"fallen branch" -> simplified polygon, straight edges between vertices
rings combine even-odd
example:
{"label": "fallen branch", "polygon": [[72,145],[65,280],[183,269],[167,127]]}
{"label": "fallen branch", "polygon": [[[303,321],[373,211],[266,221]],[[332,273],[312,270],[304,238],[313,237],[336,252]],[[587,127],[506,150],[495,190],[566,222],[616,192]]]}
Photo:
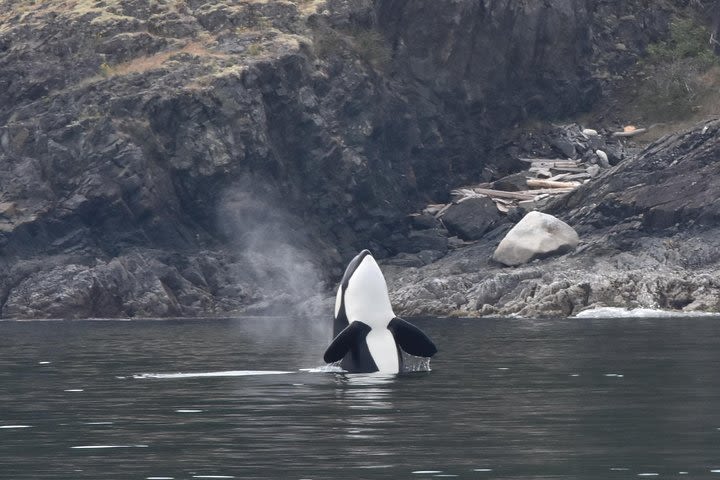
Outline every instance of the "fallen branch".
{"label": "fallen branch", "polygon": [[545,188],[515,192],[514,193],[522,195],[533,196],[533,197],[544,194],[556,195],[568,193],[572,192],[577,188],[575,187],[571,188]]}
{"label": "fallen branch", "polygon": [[587,179],[592,177],[593,176],[586,172],[583,172],[579,173],[569,174],[567,173],[562,175],[568,175],[563,179],[568,180],[576,180]]}
{"label": "fallen branch", "polygon": [[423,212],[431,215],[435,215],[439,212],[444,208],[446,207],[446,204],[428,204],[424,210],[423,211]]}
{"label": "fallen branch", "polygon": [[557,181],[566,179],[572,175],[569,173],[561,173],[563,174],[558,174],[554,176],[547,178],[548,181]]}
{"label": "fallen branch", "polygon": [[495,204],[499,212],[500,211],[502,213],[509,213],[510,209],[511,208],[507,205],[499,203],[496,202]]}
{"label": "fallen branch", "polygon": [[498,190],[480,188],[476,188],[472,190],[478,194],[484,195],[493,198],[500,198],[520,200],[529,200],[534,198],[535,194],[528,192],[510,192]]}
{"label": "fallen branch", "polygon": [[560,172],[581,173],[585,172],[587,171],[587,167],[553,167],[552,170],[555,170]]}
{"label": "fallen branch", "polygon": [[554,159],[550,159],[538,158],[534,159],[530,158],[519,158],[519,160],[525,162],[529,163],[542,162],[549,163],[564,162],[571,161],[573,160],[568,160],[567,158],[563,159],[558,158]]}
{"label": "fallen branch", "polygon": [[560,161],[552,162],[540,161],[536,161],[531,164],[531,168],[544,168],[549,169],[553,168],[574,167],[578,167],[578,162],[574,161]]}

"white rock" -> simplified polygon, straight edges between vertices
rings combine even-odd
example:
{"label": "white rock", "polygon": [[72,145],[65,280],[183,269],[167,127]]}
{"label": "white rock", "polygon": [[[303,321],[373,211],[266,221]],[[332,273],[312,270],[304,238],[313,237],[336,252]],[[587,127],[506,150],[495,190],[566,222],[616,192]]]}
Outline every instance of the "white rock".
{"label": "white rock", "polygon": [[564,222],[551,215],[533,211],[528,214],[510,230],[498,246],[493,255],[493,260],[508,266],[514,266],[526,263],[534,259],[556,254],[564,253],[573,249],[579,244],[579,238],[574,229]]}
{"label": "white rock", "polygon": [[599,136],[599,134],[596,130],[587,128],[585,129],[583,129],[582,132],[583,134],[589,137],[595,137]]}
{"label": "white rock", "polygon": [[610,165],[608,157],[606,153],[602,150],[598,149],[595,153],[599,158],[600,161],[598,162],[601,167],[606,168],[610,167]]}

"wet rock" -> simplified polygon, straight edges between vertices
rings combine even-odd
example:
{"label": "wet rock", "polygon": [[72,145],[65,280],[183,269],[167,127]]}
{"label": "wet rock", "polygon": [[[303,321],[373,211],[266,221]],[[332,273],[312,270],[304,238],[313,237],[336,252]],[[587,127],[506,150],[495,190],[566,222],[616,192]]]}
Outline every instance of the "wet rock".
{"label": "wet rock", "polygon": [[416,253],[401,253],[384,261],[384,264],[407,268],[420,267],[431,264],[443,256],[442,252],[434,250],[423,250]]}
{"label": "wet rock", "polygon": [[572,141],[566,138],[560,137],[551,139],[551,143],[563,156],[567,158],[572,159],[576,158],[577,152],[575,146]]}
{"label": "wet rock", "polygon": [[492,188],[497,190],[510,191],[520,191],[527,190],[527,182],[528,174],[525,170],[517,173],[509,175],[497,180],[492,183]]}
{"label": "wet rock", "polygon": [[[412,228],[419,230],[441,228],[440,220],[433,215],[425,213],[421,213],[423,214],[413,215],[411,219]],[[0,209],[1,212],[1,206]]]}
{"label": "wet rock", "polygon": [[[12,264],[0,263],[6,273],[0,280],[0,297],[4,300],[0,314],[4,318],[154,317],[244,314],[250,312],[270,314],[301,313],[295,307],[309,308],[310,304],[323,299],[324,289],[318,269],[309,262],[303,253],[290,246],[275,245],[273,249],[259,254],[237,256],[228,252],[206,251],[196,254],[180,255],[151,250],[138,250],[118,256],[110,260],[88,260],[83,254],[47,256],[42,260],[23,260]],[[316,316],[321,312],[305,312]]]}
{"label": "wet rock", "polygon": [[432,229],[416,231],[411,231],[408,236],[406,242],[400,247],[402,252],[415,253],[429,250],[439,252],[442,254],[446,253],[448,249],[448,235],[446,230],[436,228]]}
{"label": "wet rock", "polygon": [[587,169],[587,173],[593,178],[599,175],[601,171],[601,169],[599,165],[595,164],[594,165],[590,165]]}
{"label": "wet rock", "polygon": [[506,219],[499,212],[494,202],[490,198],[484,198],[468,198],[459,203],[452,205],[442,216],[442,222],[451,234],[456,235],[464,240],[478,240],[487,232],[491,230]]}
{"label": "wet rock", "polygon": [[8,219],[16,216],[17,212],[17,204],[14,202],[0,202],[0,215]]}
{"label": "wet rock", "polygon": [[510,291],[514,290],[522,282],[531,279],[539,277],[538,272],[515,272],[507,274],[501,274],[488,277],[480,281],[473,290],[476,305],[476,309],[481,310],[484,305],[495,305]]}
{"label": "wet rock", "polygon": [[215,301],[206,287],[197,286],[183,277],[176,269],[149,256],[141,255],[130,255],[91,265],[58,259],[43,266],[36,266],[24,275],[20,266],[15,268],[14,274],[23,277],[9,290],[2,312],[3,317],[16,318],[64,318],[158,316],[196,315],[211,310]]}
{"label": "wet rock", "polygon": [[608,159],[608,155],[603,151],[599,149],[595,151],[595,153],[598,159],[598,165],[603,168],[609,168],[610,164]]}
{"label": "wet rock", "polygon": [[498,246],[493,255],[494,260],[508,266],[514,266],[523,264],[535,259],[568,252],[576,247],[579,242],[579,237],[573,228],[553,216],[539,212],[530,212],[517,224],[512,228]]}

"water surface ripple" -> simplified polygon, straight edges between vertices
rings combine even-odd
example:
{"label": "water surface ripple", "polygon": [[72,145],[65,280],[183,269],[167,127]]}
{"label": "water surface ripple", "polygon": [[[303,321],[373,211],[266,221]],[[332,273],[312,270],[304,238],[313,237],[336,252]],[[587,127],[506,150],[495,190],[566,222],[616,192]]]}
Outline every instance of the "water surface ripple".
{"label": "water surface ripple", "polygon": [[720,318],[667,319],[481,320],[429,319],[416,321],[441,349],[428,372],[399,375],[346,375],[318,367],[331,330],[312,328],[298,320],[252,318],[235,320],[104,322],[0,322],[0,479],[177,479],[210,478],[267,479],[421,479],[426,478],[533,479],[720,478]]}

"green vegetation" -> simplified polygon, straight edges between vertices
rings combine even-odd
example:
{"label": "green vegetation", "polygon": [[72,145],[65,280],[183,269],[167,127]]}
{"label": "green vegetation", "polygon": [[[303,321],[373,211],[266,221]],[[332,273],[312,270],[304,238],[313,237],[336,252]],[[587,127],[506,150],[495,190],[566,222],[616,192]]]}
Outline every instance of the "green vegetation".
{"label": "green vegetation", "polygon": [[367,62],[375,68],[382,70],[390,63],[392,57],[392,53],[387,41],[379,31],[371,29],[359,29],[351,32],[352,44],[359,55]]}
{"label": "green vegetation", "polygon": [[259,56],[264,50],[263,46],[262,45],[258,43],[254,43],[248,47],[246,51],[248,55],[253,56]]}
{"label": "green vegetation", "polygon": [[640,95],[638,100],[643,111],[656,121],[664,121],[688,118],[707,109],[709,103],[715,103],[720,92],[720,60],[712,51],[709,44],[710,32],[693,18],[675,18],[671,24],[669,39],[650,45],[647,50],[648,55],[642,63],[644,77]]}
{"label": "green vegetation", "polygon": [[355,55],[377,70],[384,70],[392,60],[392,51],[387,41],[380,31],[369,28],[356,28],[345,30],[338,30],[325,28],[315,32],[313,39],[316,54],[320,57]]}
{"label": "green vegetation", "polygon": [[99,67],[99,71],[100,75],[104,77],[108,77],[112,75],[114,71],[113,67],[108,64],[107,62],[103,62]]}
{"label": "green vegetation", "polygon": [[687,59],[693,59],[698,65],[709,67],[718,64],[718,58],[711,49],[709,43],[710,33],[708,29],[691,18],[677,18],[672,21],[670,28],[670,36],[668,40],[649,45],[647,50],[648,54],[648,60],[657,63],[665,63]]}

